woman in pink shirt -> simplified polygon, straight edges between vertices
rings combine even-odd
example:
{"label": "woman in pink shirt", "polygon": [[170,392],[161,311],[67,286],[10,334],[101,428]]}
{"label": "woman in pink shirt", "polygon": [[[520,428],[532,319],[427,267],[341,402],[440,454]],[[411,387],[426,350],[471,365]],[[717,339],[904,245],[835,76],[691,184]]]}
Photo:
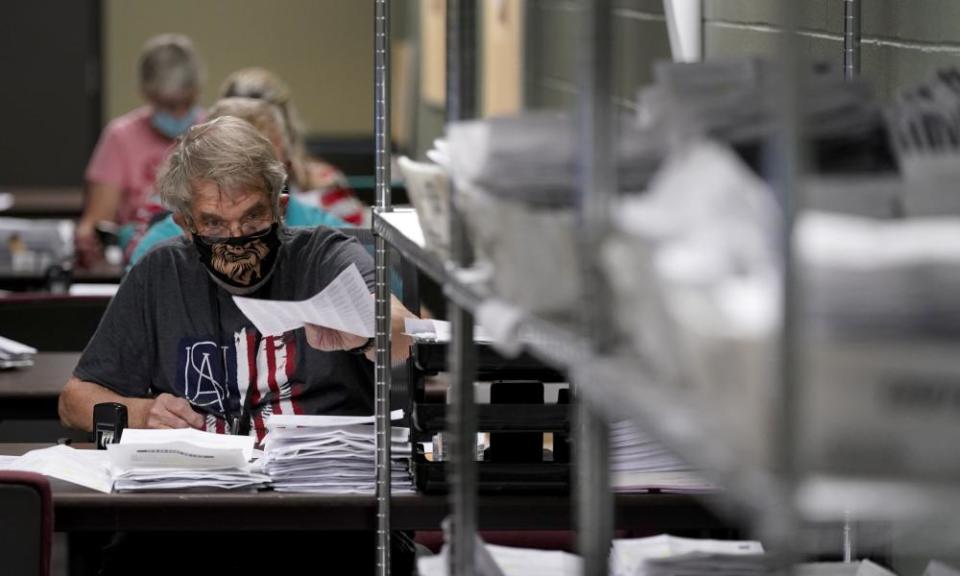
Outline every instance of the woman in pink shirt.
{"label": "woman in pink shirt", "polygon": [[121,225],[133,224],[148,225],[155,212],[161,209],[159,203],[150,202],[156,173],[177,137],[202,118],[202,112],[197,104],[202,86],[202,66],[190,40],[183,35],[165,34],[147,40],[140,57],[139,66],[140,90],[147,104],[112,120],[103,131],[86,171],[87,193],[84,212],[77,226],[76,241],[78,265],[91,265],[102,258],[102,248],[97,238],[96,225],[104,220]]}

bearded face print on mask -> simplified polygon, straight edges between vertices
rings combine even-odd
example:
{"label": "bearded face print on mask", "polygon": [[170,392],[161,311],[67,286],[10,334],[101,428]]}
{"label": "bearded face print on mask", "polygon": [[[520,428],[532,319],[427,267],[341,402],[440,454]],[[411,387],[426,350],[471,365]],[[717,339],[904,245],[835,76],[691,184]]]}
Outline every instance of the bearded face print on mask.
{"label": "bearded face print on mask", "polygon": [[210,239],[194,234],[193,239],[201,260],[208,272],[215,281],[233,294],[249,294],[263,286],[273,273],[277,259],[280,244],[278,232],[278,224],[274,223],[269,229],[246,236],[217,239]]}

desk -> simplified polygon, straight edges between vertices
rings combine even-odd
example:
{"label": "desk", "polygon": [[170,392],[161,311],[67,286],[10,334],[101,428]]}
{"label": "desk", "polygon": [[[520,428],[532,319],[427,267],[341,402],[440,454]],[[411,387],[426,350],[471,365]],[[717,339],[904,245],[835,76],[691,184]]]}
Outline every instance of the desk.
{"label": "desk", "polygon": [[24,419],[57,417],[56,402],[62,387],[71,376],[80,356],[79,352],[41,352],[36,356],[34,367],[0,370],[0,420],[11,417]]}
{"label": "desk", "polygon": [[7,370],[0,370],[0,442],[27,441],[34,442],[53,441],[61,437],[86,438],[84,433],[69,431],[60,426],[57,408],[58,396],[78,361],[80,353],[38,353],[33,367]]}
{"label": "desk", "polygon": [[9,209],[0,213],[4,216],[35,218],[74,218],[80,215],[83,209],[84,197],[82,187],[23,188],[1,188],[0,192],[13,194],[14,204]]}
{"label": "desk", "polygon": [[[0,267],[0,289],[18,292],[32,291],[44,291],[49,289],[49,279],[45,271],[33,270],[14,270],[7,267]],[[70,272],[71,281],[77,283],[116,284],[122,280],[125,270],[123,266],[103,263],[91,268],[75,269]]]}
{"label": "desk", "polygon": [[[256,493],[145,493],[105,494],[51,478],[55,511],[55,530],[66,532],[165,530],[376,530],[376,502],[373,496],[346,496],[282,493],[267,491]],[[724,529],[730,527],[707,509],[699,497],[665,494],[618,494],[616,498],[616,524],[618,528],[663,532],[686,530]],[[481,495],[478,499],[479,527],[489,530],[569,529],[572,524],[572,511],[569,498],[564,496],[497,496]],[[392,498],[392,528],[408,530],[437,530],[448,511],[448,500],[442,496],[405,495]],[[45,446],[41,444],[0,444],[0,454],[10,455]]]}

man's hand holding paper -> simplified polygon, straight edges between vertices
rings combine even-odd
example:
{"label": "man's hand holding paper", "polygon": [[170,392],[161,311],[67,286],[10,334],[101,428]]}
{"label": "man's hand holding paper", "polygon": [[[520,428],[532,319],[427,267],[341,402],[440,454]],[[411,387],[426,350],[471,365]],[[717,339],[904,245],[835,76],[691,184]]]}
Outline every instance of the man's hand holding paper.
{"label": "man's hand holding paper", "polygon": [[[262,335],[275,335],[299,328],[304,327],[308,344],[314,348],[326,352],[362,349],[375,333],[374,325],[375,307],[374,299],[355,265],[351,265],[315,296],[303,301],[273,301],[234,296],[234,302]],[[391,306],[403,313],[394,317],[393,358],[403,358],[409,345],[409,339],[402,335],[402,325],[404,316],[413,316],[393,297]],[[372,346],[362,351],[368,359],[373,360],[375,351]]]}
{"label": "man's hand holding paper", "polygon": [[307,300],[297,301],[263,300],[237,296],[232,297],[237,306],[263,336],[282,334],[310,323],[367,339],[374,336],[374,302],[366,285],[356,266],[352,265],[342,272],[320,292]]}

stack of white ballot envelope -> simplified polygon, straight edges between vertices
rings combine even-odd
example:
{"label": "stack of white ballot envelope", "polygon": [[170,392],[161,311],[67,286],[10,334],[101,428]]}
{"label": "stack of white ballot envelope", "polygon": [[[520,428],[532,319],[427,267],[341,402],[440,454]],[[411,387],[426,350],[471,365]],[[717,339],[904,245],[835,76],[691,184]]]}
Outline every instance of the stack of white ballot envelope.
{"label": "stack of white ballot envelope", "polygon": [[[273,415],[267,421],[268,434],[264,440],[264,455],[261,461],[262,468],[269,478],[276,491],[342,494],[374,494],[376,482],[376,445],[374,417],[283,415]],[[411,453],[408,428],[391,427],[392,494],[413,493],[413,487],[409,471],[409,460]],[[402,418],[402,409],[391,413],[392,420]]]}
{"label": "stack of white ballot envelope", "polygon": [[34,362],[34,358],[38,352],[35,348],[7,338],[0,336],[0,368],[16,368],[33,366]]}
{"label": "stack of white ballot envelope", "polygon": [[192,429],[158,430],[125,429],[119,444],[109,444],[107,450],[115,491],[207,489],[256,489],[267,486],[269,478],[249,464],[254,454],[254,437],[215,434]]}
{"label": "stack of white ballot envelope", "polygon": [[661,535],[647,538],[614,540],[611,556],[611,573],[617,576],[705,576],[713,575],[734,576],[758,576],[769,573],[771,569],[770,558],[764,552],[762,545],[755,541],[729,541],[681,538],[667,535]]}
{"label": "stack of white ballot envelope", "polygon": [[622,492],[656,490],[672,492],[704,492],[716,488],[700,476],[694,468],[679,459],[659,444],[642,433],[630,422],[620,422],[612,425],[610,431],[611,453],[611,481],[614,489]]}

